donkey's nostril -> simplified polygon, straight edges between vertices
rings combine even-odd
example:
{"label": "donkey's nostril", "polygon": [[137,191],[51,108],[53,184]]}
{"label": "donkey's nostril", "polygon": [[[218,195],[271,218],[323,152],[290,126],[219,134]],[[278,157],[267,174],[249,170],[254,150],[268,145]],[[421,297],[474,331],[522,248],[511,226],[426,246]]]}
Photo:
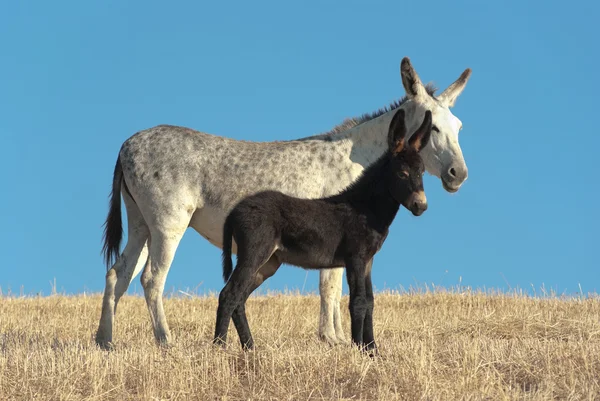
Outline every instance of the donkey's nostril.
{"label": "donkey's nostril", "polygon": [[456,177],[456,172],[455,167],[454,169],[453,167],[449,169],[449,175],[453,177]]}

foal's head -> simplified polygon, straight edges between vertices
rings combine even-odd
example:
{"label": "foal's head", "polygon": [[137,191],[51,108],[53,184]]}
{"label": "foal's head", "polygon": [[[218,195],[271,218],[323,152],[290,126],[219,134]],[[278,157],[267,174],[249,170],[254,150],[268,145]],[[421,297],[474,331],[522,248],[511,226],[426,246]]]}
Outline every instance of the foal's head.
{"label": "foal's head", "polygon": [[425,169],[423,161],[419,153],[427,144],[430,138],[432,127],[432,111],[426,111],[424,120],[421,125],[411,137],[406,142],[406,126],[404,121],[405,113],[401,108],[391,120],[389,128],[388,139],[390,154],[390,171],[388,184],[392,195],[396,200],[412,212],[416,216],[421,215],[428,207],[423,185],[423,174]]}

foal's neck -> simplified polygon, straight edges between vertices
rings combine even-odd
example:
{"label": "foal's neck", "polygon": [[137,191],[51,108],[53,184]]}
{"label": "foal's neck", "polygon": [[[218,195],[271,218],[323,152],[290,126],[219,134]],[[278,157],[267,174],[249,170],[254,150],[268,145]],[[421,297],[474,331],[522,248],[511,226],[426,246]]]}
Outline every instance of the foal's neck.
{"label": "foal's neck", "polygon": [[380,157],[373,164],[363,171],[362,175],[352,184],[339,194],[325,199],[334,203],[345,203],[349,205],[359,214],[367,216],[369,225],[376,230],[380,232],[386,231],[393,221],[399,209],[400,204],[390,193],[388,180],[390,159],[390,155],[386,152]]}

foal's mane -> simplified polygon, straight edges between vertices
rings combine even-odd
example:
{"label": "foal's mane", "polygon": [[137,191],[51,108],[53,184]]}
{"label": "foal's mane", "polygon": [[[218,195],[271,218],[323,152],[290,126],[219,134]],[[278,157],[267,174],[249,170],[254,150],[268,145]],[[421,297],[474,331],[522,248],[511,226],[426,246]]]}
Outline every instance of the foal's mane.
{"label": "foal's mane", "polygon": [[[320,138],[346,131],[366,122],[375,119],[388,112],[396,109],[403,105],[409,98],[405,95],[399,99],[373,112],[363,114],[357,117],[347,118],[330,130],[324,133],[311,136],[300,139],[300,140],[304,140]],[[433,83],[427,83],[425,87],[428,94],[433,97],[437,89]]]}
{"label": "foal's mane", "polygon": [[384,179],[383,171],[389,167],[391,150],[386,151],[376,161],[363,170],[359,177],[342,191],[336,194],[323,199],[333,203],[347,202],[346,201],[351,200],[361,202],[375,194],[380,180]]}

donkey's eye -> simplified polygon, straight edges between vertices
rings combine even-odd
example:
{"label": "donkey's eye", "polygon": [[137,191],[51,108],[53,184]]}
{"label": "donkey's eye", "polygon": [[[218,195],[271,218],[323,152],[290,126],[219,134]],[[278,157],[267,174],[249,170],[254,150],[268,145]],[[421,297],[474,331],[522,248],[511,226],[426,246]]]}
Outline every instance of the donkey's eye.
{"label": "donkey's eye", "polygon": [[399,177],[403,178],[407,178],[409,176],[409,172],[404,170],[398,173]]}
{"label": "donkey's eye", "polygon": [[432,131],[439,132],[440,132],[439,128],[435,125],[432,126]]}

